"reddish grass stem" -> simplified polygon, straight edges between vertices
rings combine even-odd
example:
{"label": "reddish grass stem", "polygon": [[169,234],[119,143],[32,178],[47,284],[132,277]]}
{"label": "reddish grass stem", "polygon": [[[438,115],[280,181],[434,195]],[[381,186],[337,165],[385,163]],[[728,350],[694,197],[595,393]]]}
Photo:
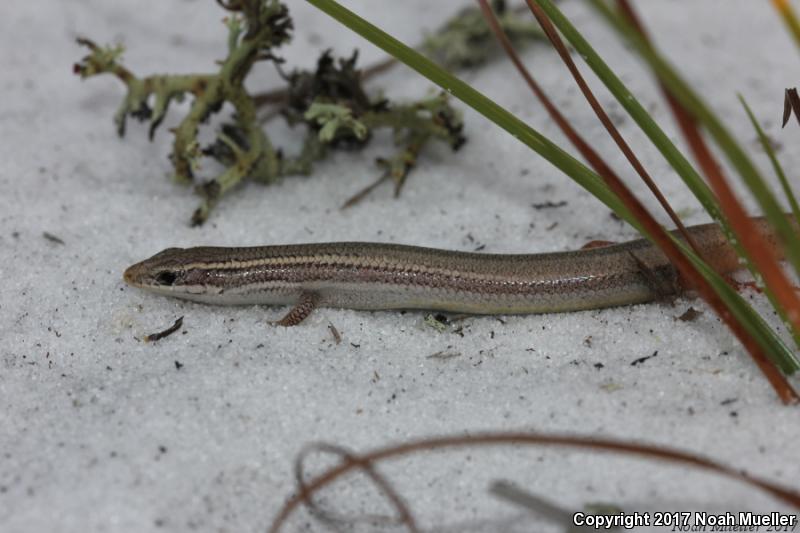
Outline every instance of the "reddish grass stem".
{"label": "reddish grass stem", "polygon": [[554,446],[612,452],[668,461],[706,470],[750,485],[761,489],[778,499],[800,509],[800,495],[793,491],[770,482],[749,475],[740,470],[720,464],[708,459],[678,450],[646,444],[638,444],[607,438],[586,437],[565,435],[516,432],[499,432],[460,436],[449,436],[425,438],[379,449],[360,455],[350,455],[340,464],[329,469],[307,483],[304,489],[288,499],[270,526],[269,533],[277,533],[300,504],[306,502],[314,493],[355,469],[370,469],[375,462],[423,451],[454,448],[503,445]]}
{"label": "reddish grass stem", "polygon": [[417,525],[410,510],[403,499],[397,492],[388,480],[376,471],[371,463],[359,462],[359,458],[344,447],[325,443],[318,443],[307,446],[300,453],[295,462],[295,476],[302,500],[311,512],[330,522],[347,522],[348,518],[319,508],[312,499],[313,491],[309,490],[308,486],[304,479],[303,470],[303,461],[308,454],[315,452],[325,452],[341,456],[345,462],[357,462],[360,468],[383,493],[394,507],[398,514],[397,523],[404,524],[411,533],[419,533],[420,529]]}
{"label": "reddish grass stem", "polygon": [[[694,117],[682,106],[667,87],[659,81],[660,86],[679,125],[698,163],[718,198],[723,212],[730,222],[731,226],[756,267],[779,304],[786,312],[786,316],[793,326],[795,331],[800,331],[800,299],[793,289],[792,284],[781,268],[778,251],[758,233],[753,222],[731,188],[720,166],[702,137]],[[617,0],[618,8],[649,45],[649,37],[628,0]]]}
{"label": "reddish grass stem", "polygon": [[[598,174],[604,177],[613,175],[616,180],[621,181],[619,177],[593,148],[582,138],[555,106],[524,65],[515,50],[510,40],[502,28],[487,0],[477,0],[483,14],[493,32],[508,56],[520,74],[543,105],[551,117],[570,141]],[[694,240],[655,183],[630,150],[625,154],[633,157],[632,164],[685,239],[698,256],[703,256]]]}
{"label": "reddish grass stem", "polygon": [[[682,277],[689,282],[725,322],[746,348],[757,365],[773,387],[783,403],[787,404],[800,402],[800,397],[777,368],[766,356],[755,338],[747,332],[739,320],[733,315],[708,281],[700,273],[655,219],[624,183],[613,175],[603,177],[609,187],[622,201],[675,266]],[[625,143],[591,91],[577,68],[555,28],[540,6],[533,0],[525,0],[528,6],[537,19],[553,45],[572,74],[576,82],[601,121],[634,166],[638,163],[630,149]]]}

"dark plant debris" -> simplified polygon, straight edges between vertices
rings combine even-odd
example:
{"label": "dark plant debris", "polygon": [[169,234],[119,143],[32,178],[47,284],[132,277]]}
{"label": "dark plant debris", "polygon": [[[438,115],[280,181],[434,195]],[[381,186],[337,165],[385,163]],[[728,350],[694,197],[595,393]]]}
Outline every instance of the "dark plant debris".
{"label": "dark plant debris", "polygon": [[338,345],[342,342],[342,338],[340,333],[337,328],[332,324],[334,323],[329,322],[328,329],[332,336],[336,345]]}
{"label": "dark plant debris", "polygon": [[553,202],[551,201],[547,201],[545,202],[532,204],[532,207],[537,210],[548,209],[559,208],[567,205],[569,203],[566,201]]}
{"label": "dark plant debris", "polygon": [[630,366],[637,366],[658,355],[658,351],[656,350],[651,355],[642,357],[636,359],[630,363]]}
{"label": "dark plant debris", "polygon": [[[314,71],[295,70],[285,74],[275,50],[290,41],[293,24],[286,7],[277,0],[221,0],[217,3],[227,11],[228,50],[216,73],[185,75],[151,75],[141,79],[121,64],[122,45],[102,47],[83,37],[77,42],[89,49],[89,54],[73,67],[75,72],[83,79],[103,74],[112,74],[127,86],[127,94],[114,117],[119,136],[124,136],[127,116],[150,122],[149,133],[151,140],[164,119],[170,104],[191,96],[190,110],[176,127],[169,129],[174,135],[171,157],[175,179],[183,183],[196,183],[195,190],[203,199],[191,218],[193,226],[202,224],[221,197],[244,180],[249,179],[264,184],[270,184],[285,176],[310,174],[314,163],[326,156],[330,149],[361,149],[372,139],[375,129],[390,129],[399,148],[397,154],[377,160],[384,173],[379,182],[393,180],[398,195],[423,148],[433,139],[445,142],[455,150],[465,142],[460,114],[450,106],[448,97],[443,93],[407,103],[394,103],[381,96],[370,96],[363,86],[363,77],[356,65],[357,52],[346,59],[335,59],[330,50],[322,51]],[[287,84],[279,112],[290,125],[302,125],[307,132],[297,155],[289,156],[281,149],[274,146],[260,124],[257,115],[258,104],[243,86],[256,62],[273,62]],[[198,137],[200,127],[225,104],[230,104],[235,110],[230,120],[223,124],[210,145],[201,147]],[[211,157],[226,167],[222,173],[209,179],[201,179],[198,175],[203,157]]]}
{"label": "dark plant debris", "polygon": [[143,338],[144,342],[154,342],[162,339],[173,334],[181,328],[183,323],[183,315],[175,321],[173,325],[166,329],[162,331],[152,334],[147,335]]}
{"label": "dark plant debris", "polygon": [[797,88],[787,88],[785,91],[784,108],[782,124],[782,127],[785,127],[793,113],[799,124],[800,124],[800,97]]}
{"label": "dark plant debris", "polygon": [[51,242],[61,245],[65,245],[65,242],[59,237],[53,234],[46,231],[42,233],[42,237]]}
{"label": "dark plant debris", "polygon": [[693,307],[689,307],[684,313],[674,319],[686,322],[692,322],[696,320],[700,316],[704,313],[698,310]]}

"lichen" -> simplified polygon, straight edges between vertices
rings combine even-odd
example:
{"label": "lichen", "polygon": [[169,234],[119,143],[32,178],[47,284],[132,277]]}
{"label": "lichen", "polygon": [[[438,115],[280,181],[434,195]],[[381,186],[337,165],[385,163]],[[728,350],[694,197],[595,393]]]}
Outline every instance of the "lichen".
{"label": "lichen", "polygon": [[[102,47],[85,38],[77,40],[90,51],[74,68],[83,79],[103,74],[115,75],[126,87],[127,93],[113,118],[119,135],[124,136],[127,116],[150,122],[149,133],[151,141],[173,102],[191,97],[189,111],[172,131],[174,135],[171,157],[174,177],[181,183],[197,183],[202,157],[211,157],[222,163],[226,169],[221,174],[196,184],[195,190],[203,198],[191,218],[193,225],[202,224],[223,195],[246,179],[269,185],[284,176],[310,174],[315,162],[324,157],[331,148],[363,148],[378,128],[390,128],[400,148],[398,153],[379,162],[399,192],[420,151],[429,140],[442,140],[456,149],[463,143],[461,118],[443,95],[405,104],[395,104],[382,97],[370,97],[362,86],[362,76],[356,67],[357,55],[335,61],[330,51],[323,51],[314,72],[296,70],[284,76],[288,94],[279,111],[290,125],[302,124],[308,131],[296,156],[285,156],[283,150],[275,148],[258,120],[257,104],[243,86],[256,61],[271,61],[278,69],[283,61],[275,55],[275,49],[289,41],[292,24],[287,8],[277,0],[218,0],[219,5],[230,13],[225,22],[228,31],[227,54],[216,73],[136,76],[122,64],[122,45]],[[200,127],[211,115],[220,111],[227,102],[235,112],[221,127],[211,145],[201,146],[197,138]]]}
{"label": "lichen", "polygon": [[[435,31],[426,36],[420,47],[423,52],[446,69],[471,68],[485,63],[493,53],[499,51],[496,39],[479,7],[466,7]],[[536,20],[524,20],[512,10],[508,9],[504,0],[492,0],[492,6],[501,27],[512,42],[518,47],[530,41],[547,40]]]}

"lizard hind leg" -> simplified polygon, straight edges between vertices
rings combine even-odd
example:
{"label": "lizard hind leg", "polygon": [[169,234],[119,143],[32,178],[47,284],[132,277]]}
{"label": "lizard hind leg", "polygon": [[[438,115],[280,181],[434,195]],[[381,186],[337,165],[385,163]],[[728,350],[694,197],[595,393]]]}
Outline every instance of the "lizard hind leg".
{"label": "lizard hind leg", "polygon": [[299,299],[292,309],[281,319],[275,323],[281,326],[289,327],[298,325],[316,308],[319,301],[319,295],[314,292],[302,292]]}

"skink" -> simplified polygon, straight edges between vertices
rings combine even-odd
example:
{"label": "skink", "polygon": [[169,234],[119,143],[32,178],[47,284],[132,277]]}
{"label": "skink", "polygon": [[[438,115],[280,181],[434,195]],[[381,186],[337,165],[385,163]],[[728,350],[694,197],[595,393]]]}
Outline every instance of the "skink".
{"label": "skink", "polygon": [[[647,302],[680,291],[680,284],[675,270],[662,252],[645,239],[576,251],[536,254],[483,254],[390,244],[351,242],[230,248],[219,247],[170,248],[126,269],[123,279],[129,284],[155,293],[213,304],[289,304],[294,306],[278,324],[289,326],[299,324],[317,306],[373,310],[384,309],[424,309],[479,314],[545,313],[582,310]],[[689,230],[703,255],[717,271],[724,273],[740,268],[738,258],[716,224],[692,226]],[[756,219],[759,231],[773,243],[774,236],[764,220]]]}

